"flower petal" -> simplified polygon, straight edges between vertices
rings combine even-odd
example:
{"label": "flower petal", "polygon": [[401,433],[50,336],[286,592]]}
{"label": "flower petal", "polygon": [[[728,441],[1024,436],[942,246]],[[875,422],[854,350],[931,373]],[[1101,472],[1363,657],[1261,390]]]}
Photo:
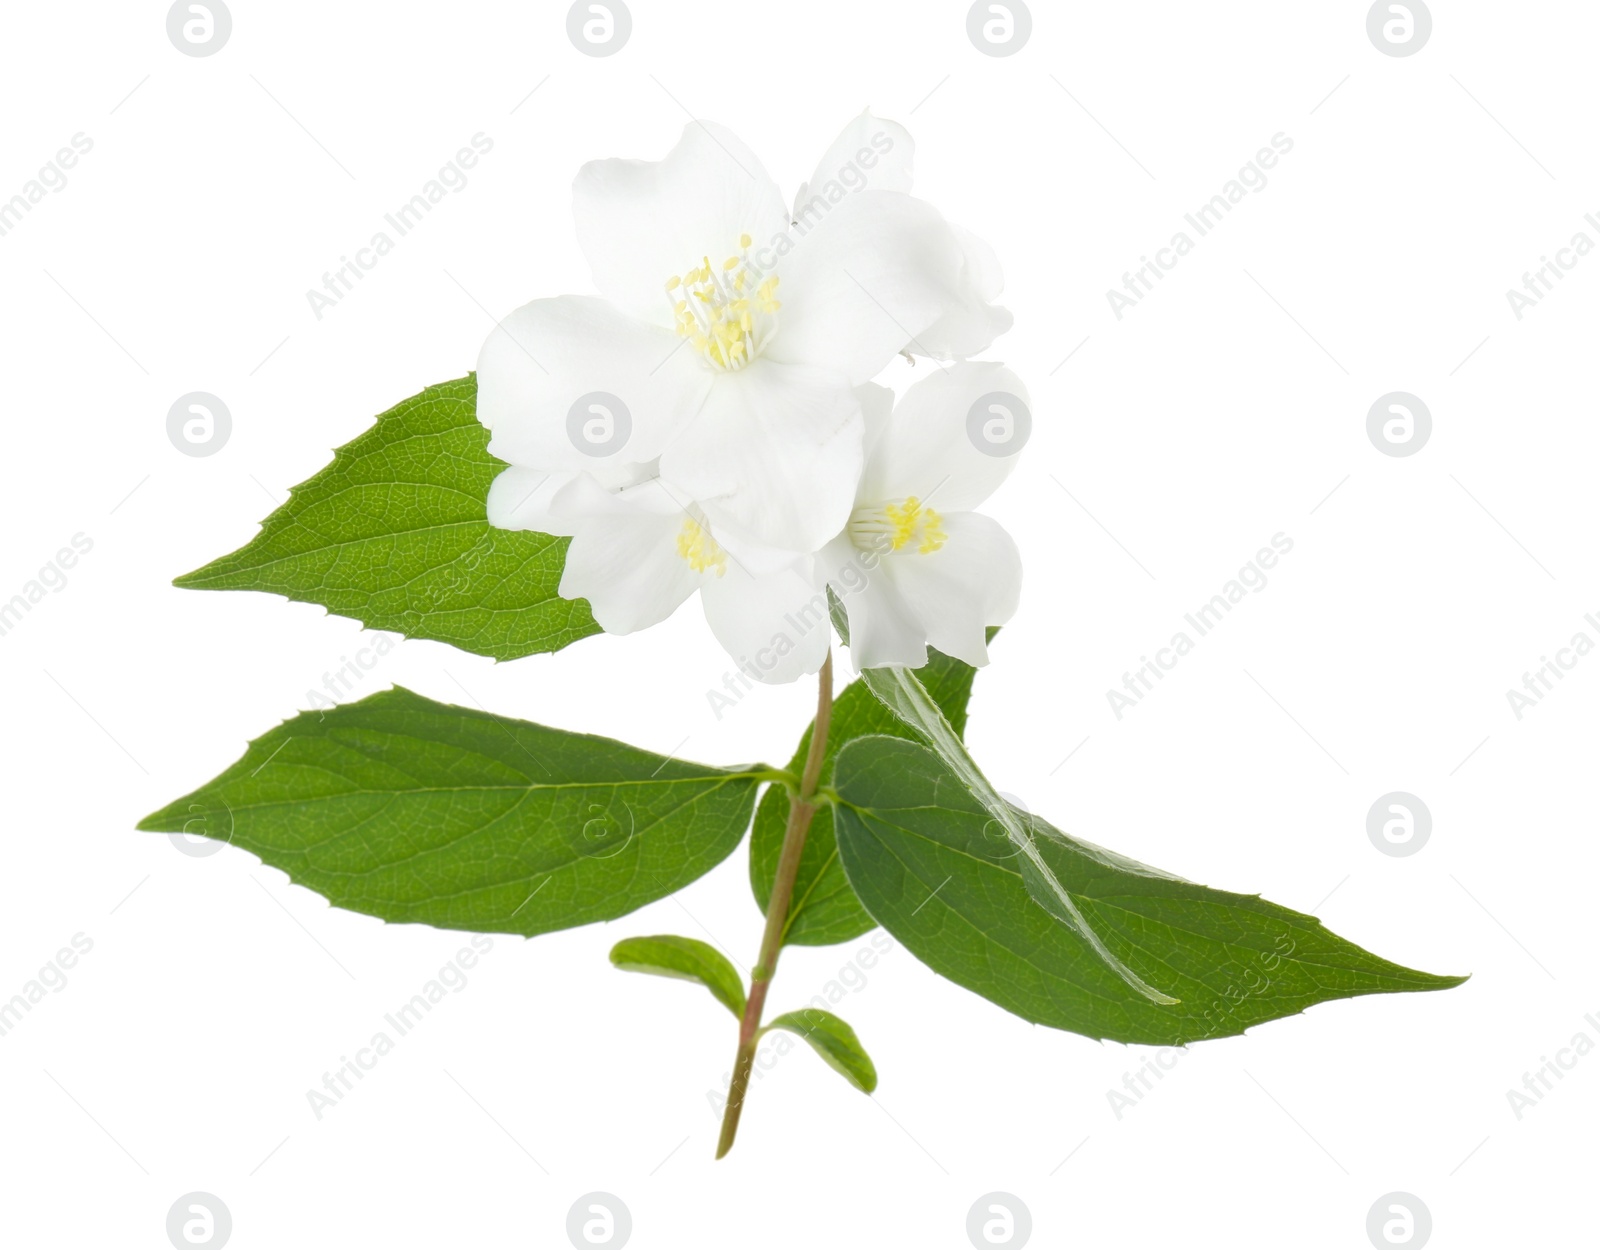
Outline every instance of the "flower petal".
{"label": "flower petal", "polygon": [[1022,576],[1020,557],[1012,539],[996,521],[977,513],[959,513],[942,519],[947,538],[941,550],[927,554],[896,554],[885,558],[885,566],[892,565],[893,584],[908,615],[923,628],[927,642],[941,651],[978,667],[987,663],[986,627],[1006,623],[1017,608]]}
{"label": "flower petal", "polygon": [[850,192],[868,189],[909,192],[912,184],[912,165],[915,147],[911,134],[900,124],[875,117],[868,109],[850,121],[826,151],[809,181],[802,185],[796,197],[792,220],[798,223],[820,215]]}
{"label": "flower petal", "polygon": [[983,502],[1007,478],[1027,438],[1026,415],[1019,415],[1014,404],[995,399],[974,418],[973,407],[986,396],[1010,396],[1026,407],[1029,395],[1020,379],[1002,364],[964,361],[932,374],[906,390],[879,436],[871,442],[858,495],[859,504],[874,505],[915,497],[941,513],[969,511]]}
{"label": "flower petal", "polygon": [[874,454],[873,450],[889,428],[895,399],[894,392],[887,387],[869,382],[854,388],[862,409],[864,421],[864,441],[865,462],[870,465]]}
{"label": "flower petal", "polygon": [[997,338],[1011,328],[1014,319],[1009,311],[991,304],[1003,290],[1003,275],[997,256],[987,243],[962,227],[952,224],[950,228],[963,253],[961,276],[956,289],[956,298],[936,322],[918,335],[911,351],[941,360],[962,360],[984,353]]}
{"label": "flower petal", "polygon": [[618,484],[605,482],[594,474],[575,474],[570,484],[552,499],[551,512],[556,518],[569,524],[586,517],[645,513],[664,518],[682,519],[686,510],[654,474],[643,480]]}
{"label": "flower petal", "polygon": [[661,455],[662,479],[701,506],[715,529],[723,524],[757,542],[796,553],[812,553],[843,528],[851,509],[862,464],[862,420],[860,404],[844,380],[822,370],[759,359],[741,371],[720,375],[699,414]]}
{"label": "flower petal", "polygon": [[491,485],[487,499],[487,518],[492,527],[511,530],[530,530],[550,534],[570,535],[573,531],[568,520],[552,513],[554,497],[573,480],[574,474],[552,472],[512,465],[499,474]]}
{"label": "flower petal", "polygon": [[659,162],[617,159],[590,162],[582,167],[573,186],[577,236],[600,292],[632,315],[669,328],[673,323],[664,284],[709,258],[714,266],[738,250],[741,234],[750,234],[757,245],[769,243],[787,230],[789,218],[783,196],[758,159],[735,135],[716,123],[694,121],[687,124],[677,145]]}
{"label": "flower petal", "polygon": [[843,536],[830,543],[818,556],[818,571],[839,598],[848,617],[850,654],[856,669],[889,666],[921,667],[927,661],[927,634],[921,623],[910,612],[896,588],[892,558],[859,551]]}
{"label": "flower petal", "polygon": [[711,535],[727,555],[729,560],[750,576],[770,574],[793,565],[804,555],[793,550],[774,547],[742,532],[724,520],[712,528]]}
{"label": "flower petal", "polygon": [[547,508],[549,520],[559,531],[573,536],[559,589],[563,597],[588,599],[596,619],[607,632],[622,634],[646,628],[666,618],[698,587],[703,575],[693,570],[677,549],[685,518],[681,510],[655,479],[619,490],[607,489],[588,474],[573,475],[550,498]]}
{"label": "flower petal", "polygon": [[[547,470],[623,469],[655,458],[677,428],[697,411],[712,383],[712,372],[675,334],[626,317],[604,301],[586,297],[564,296],[532,302],[509,315],[486,340],[478,361],[477,416],[491,431],[490,453],[511,463]],[[627,412],[613,411],[617,400]]]}
{"label": "flower petal", "polygon": [[677,552],[677,539],[681,526],[680,518],[649,511],[626,510],[586,516],[576,522],[559,590],[562,597],[588,599],[595,619],[607,633],[628,634],[666,620],[695,590],[702,579]]}
{"label": "flower petal", "polygon": [[755,578],[730,565],[724,576],[707,579],[702,590],[702,603],[709,626],[743,673],[770,684],[787,683],[821,668],[832,638],[825,591],[818,590],[795,566]]}
{"label": "flower petal", "polygon": [[[871,379],[903,349],[932,356],[948,349],[955,337],[944,328],[935,344],[922,344],[921,336],[948,315],[961,314],[973,304],[966,254],[949,224],[930,205],[900,192],[865,190],[852,195],[806,231],[804,221],[796,228],[805,232],[780,261],[779,327],[765,354],[771,359],[843,369],[855,385]],[[978,341],[962,319],[962,348]]]}

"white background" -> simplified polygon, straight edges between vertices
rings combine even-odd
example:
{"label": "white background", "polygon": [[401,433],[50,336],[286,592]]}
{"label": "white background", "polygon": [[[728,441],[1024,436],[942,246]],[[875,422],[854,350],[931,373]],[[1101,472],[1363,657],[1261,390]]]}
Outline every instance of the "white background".
{"label": "white background", "polygon": [[[6,796],[0,898],[0,998],[16,992],[78,932],[94,949],[0,1044],[0,1213],[7,1245],[162,1247],[172,1201],[200,1189],[228,1204],[235,1246],[560,1246],[573,1199],[599,1189],[626,1201],[637,1247],[965,1245],[968,1207],[996,1189],[1027,1204],[1037,1246],[1363,1247],[1372,1202],[1398,1189],[1427,1204],[1437,1247],[1590,1244],[1600,1055],[1587,1057],[1519,1121],[1506,1094],[1600,1013],[1594,934],[1597,658],[1587,658],[1519,722],[1505,696],[1600,610],[1592,550],[1598,257],[1587,258],[1519,322],[1504,295],[1600,211],[1593,66],[1600,15],[1591,4],[1436,3],[1430,43],[1406,59],[1374,50],[1361,3],[1036,4],[1031,42],[1010,58],[977,53],[960,3],[635,4],[631,42],[605,60],[575,51],[560,3],[234,4],[231,41],[214,57],[180,56],[157,3],[7,6],[0,58],[0,198],[9,198],[79,131],[94,149],[0,244],[5,450],[0,598],[10,598],[78,532],[94,549],[0,644]],[[691,112],[733,126],[791,192],[846,120],[868,105],[913,129],[918,192],[998,248],[1017,325],[995,350],[1031,384],[1037,428],[1025,462],[989,508],[1017,536],[1028,572],[1022,609],[979,678],[968,739],[998,784],[1064,828],[1200,882],[1266,895],[1403,964],[1474,977],[1454,992],[1344,1000],[1193,1051],[1120,1120],[1106,1097],[1149,1054],[1029,1026],[892,950],[842,1005],[882,1072],[870,1101],[800,1050],[756,1083],[734,1154],[713,1164],[718,1089],[736,1041],[731,1018],[696,988],[614,972],[605,953],[623,935],[668,931],[710,938],[745,966],[760,936],[742,851],[686,892],[610,925],[495,945],[469,981],[319,1123],[305,1096],[464,944],[463,936],[341,913],[237,849],[195,859],[134,822],[223,769],[371,637],[350,621],[264,595],[179,592],[169,580],[247,541],[259,519],[393,401],[470,369],[493,318],[537,296],[591,290],[570,226],[569,182],[584,159],[665,154]],[[357,694],[390,685],[711,762],[787,759],[814,697],[806,685],[759,692],[717,721],[704,696],[729,667],[692,605],[658,630],[504,665],[409,640],[381,661]],[[478,131],[495,143],[470,180],[320,321],[305,296]],[[1280,530],[1295,548],[1247,601],[1120,721],[1105,695]],[[1280,131],[1294,150],[1120,322],[1105,296]],[[1389,790],[1413,791],[1433,812],[1432,841],[1408,859],[1381,855],[1366,837],[1366,810]],[[167,407],[195,389],[223,397],[235,427],[222,453],[190,459],[167,442]],[[1364,432],[1371,402],[1396,389],[1425,399],[1435,428],[1418,455],[1382,456]],[[855,959],[860,943],[785,953],[771,1005],[798,1006]]]}

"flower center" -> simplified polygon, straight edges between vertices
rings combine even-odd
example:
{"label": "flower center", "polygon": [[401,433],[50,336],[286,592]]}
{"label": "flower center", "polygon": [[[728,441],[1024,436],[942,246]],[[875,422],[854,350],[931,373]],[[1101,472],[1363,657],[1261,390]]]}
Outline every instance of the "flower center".
{"label": "flower center", "polygon": [[692,518],[685,518],[678,535],[676,546],[678,555],[686,561],[695,573],[713,572],[720,578],[726,571],[726,554],[705,528]]}
{"label": "flower center", "polygon": [[948,537],[943,528],[940,514],[911,495],[901,503],[889,503],[859,508],[851,515],[847,529],[852,543],[861,550],[898,551],[914,545],[917,554],[930,554],[941,549]]}
{"label": "flower center", "polygon": [[776,314],[781,306],[776,297],[778,276],[761,277],[748,258],[751,237],[744,233],[739,240],[739,254],[726,259],[717,270],[705,256],[700,266],[684,275],[668,278],[665,287],[679,334],[687,338],[715,368],[726,371],[740,370],[758,355],[777,330]]}

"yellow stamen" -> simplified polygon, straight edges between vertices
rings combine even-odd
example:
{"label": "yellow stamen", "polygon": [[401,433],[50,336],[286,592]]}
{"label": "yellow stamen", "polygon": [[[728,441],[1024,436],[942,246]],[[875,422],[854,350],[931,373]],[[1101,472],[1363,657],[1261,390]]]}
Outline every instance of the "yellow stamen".
{"label": "yellow stamen", "polygon": [[925,555],[939,551],[949,538],[943,527],[941,515],[913,495],[901,502],[858,508],[850,519],[848,530],[853,543],[860,549],[896,552],[913,546],[916,553]]}
{"label": "yellow stamen", "polygon": [[[781,306],[776,297],[778,278],[764,275],[755,267],[747,253],[752,241],[748,234],[740,234],[740,255],[728,257],[716,271],[706,255],[698,267],[667,283],[675,324],[681,336],[688,338],[714,368],[726,371],[741,369],[759,355],[777,330],[775,316]],[[681,299],[672,296],[681,284]]]}
{"label": "yellow stamen", "polygon": [[726,571],[726,553],[700,524],[691,518],[686,518],[679,532],[676,545],[677,552],[689,565],[694,572],[701,573],[710,571],[721,577]]}

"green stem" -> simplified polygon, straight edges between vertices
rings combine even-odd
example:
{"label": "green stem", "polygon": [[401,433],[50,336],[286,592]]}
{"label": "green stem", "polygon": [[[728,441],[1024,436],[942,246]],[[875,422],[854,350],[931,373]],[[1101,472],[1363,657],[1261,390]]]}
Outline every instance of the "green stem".
{"label": "green stem", "polygon": [[768,906],[760,953],[752,971],[750,990],[741,1023],[738,1048],[716,1155],[720,1159],[728,1153],[734,1142],[753,1066],[767,991],[777,965],[802,852],[816,806],[815,799],[824,760],[832,705],[832,663],[830,651],[819,673],[817,709],[799,789],[790,795],[790,811]]}

